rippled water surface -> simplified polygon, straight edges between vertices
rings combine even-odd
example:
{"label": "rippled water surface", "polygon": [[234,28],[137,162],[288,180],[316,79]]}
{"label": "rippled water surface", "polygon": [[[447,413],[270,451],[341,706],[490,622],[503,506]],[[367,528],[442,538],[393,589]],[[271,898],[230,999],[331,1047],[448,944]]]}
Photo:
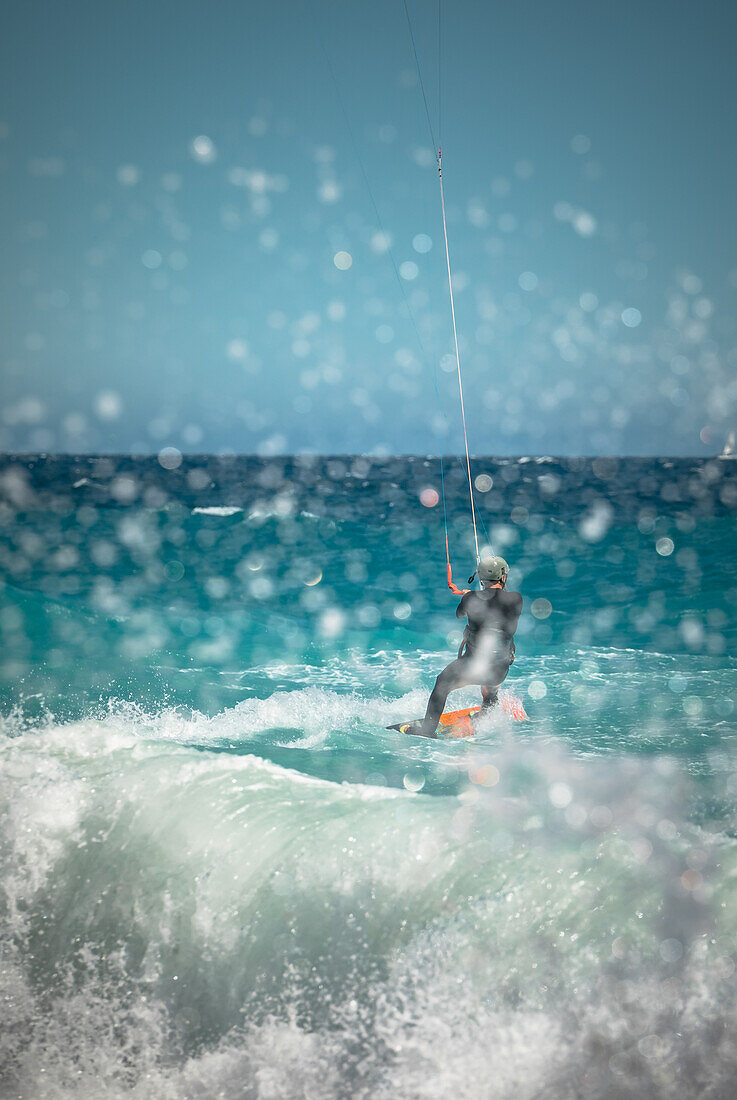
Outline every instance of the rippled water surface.
{"label": "rippled water surface", "polygon": [[[476,460],[483,539],[507,558],[526,603],[508,688],[522,698],[531,720],[520,725],[494,714],[469,743],[407,739],[384,729],[388,723],[421,715],[435,676],[459,645],[454,599],[445,586],[442,504],[426,507],[440,487],[436,460],[345,458],[264,459],[189,457],[170,470],[152,458],[0,459],[1,665],[0,807],[1,1083],[2,1096],[279,1097],[731,1097],[737,1068],[736,911],[737,462],[680,459]],[[453,462],[446,480],[455,581],[465,582],[474,562],[462,469]],[[459,705],[477,700],[469,688],[450,697]]]}

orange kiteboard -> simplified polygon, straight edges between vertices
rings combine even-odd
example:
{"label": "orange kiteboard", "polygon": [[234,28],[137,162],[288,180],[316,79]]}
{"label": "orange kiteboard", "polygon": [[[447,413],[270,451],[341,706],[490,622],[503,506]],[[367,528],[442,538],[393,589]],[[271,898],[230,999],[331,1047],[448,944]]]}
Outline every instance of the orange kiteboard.
{"label": "orange kiteboard", "polygon": [[[444,713],[440,719],[437,732],[437,738],[456,739],[471,737],[475,734],[476,729],[471,719],[483,709],[479,706],[475,706],[456,711]],[[514,721],[525,721],[528,717],[521,700],[512,694],[506,692],[500,696],[496,707]],[[421,719],[397,724],[386,727],[410,735],[417,735],[417,730],[421,724]]]}

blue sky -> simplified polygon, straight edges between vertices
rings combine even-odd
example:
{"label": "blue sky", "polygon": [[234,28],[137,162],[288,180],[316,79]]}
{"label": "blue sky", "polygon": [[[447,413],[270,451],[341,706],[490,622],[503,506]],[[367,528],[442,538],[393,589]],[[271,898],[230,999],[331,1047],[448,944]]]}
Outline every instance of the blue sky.
{"label": "blue sky", "polygon": [[[70,3],[9,3],[0,54],[1,323],[2,403],[0,445],[5,450],[202,451],[435,452],[461,445],[436,173],[402,0],[254,4]],[[734,11],[726,4],[589,4],[575,0],[503,4],[460,0],[443,6],[441,140],[471,449],[476,453],[711,453],[737,421],[735,157]],[[409,0],[433,125],[438,126],[437,4]]]}

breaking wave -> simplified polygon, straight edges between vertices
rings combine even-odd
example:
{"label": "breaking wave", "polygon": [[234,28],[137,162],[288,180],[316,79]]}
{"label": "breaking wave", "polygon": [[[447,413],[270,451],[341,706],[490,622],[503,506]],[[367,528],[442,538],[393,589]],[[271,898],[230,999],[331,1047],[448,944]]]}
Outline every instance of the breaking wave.
{"label": "breaking wave", "polygon": [[[1,1045],[3,1096],[277,1097],[611,1096],[727,1096],[737,1060],[734,1038],[735,844],[726,818],[718,827],[684,817],[697,778],[669,758],[582,756],[549,736],[522,739],[500,722],[476,744],[399,744],[375,730],[397,704],[311,687],[241,704],[212,718],[173,710],[152,715],[115,703],[105,717],[34,727],[5,724],[1,785],[3,1020]],[[364,754],[364,781],[341,782],[301,770],[305,753],[340,737]],[[408,783],[385,775],[392,754]],[[282,736],[292,723],[308,746]]]}

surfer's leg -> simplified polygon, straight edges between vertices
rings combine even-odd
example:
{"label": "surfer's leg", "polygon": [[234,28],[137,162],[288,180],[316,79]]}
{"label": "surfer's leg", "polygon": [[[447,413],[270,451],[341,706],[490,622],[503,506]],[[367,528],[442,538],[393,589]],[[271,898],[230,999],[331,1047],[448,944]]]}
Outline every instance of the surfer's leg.
{"label": "surfer's leg", "polygon": [[457,688],[468,684],[465,665],[463,659],[456,659],[447,666],[439,675],[429,699],[427,708],[420,732],[424,736],[435,736],[439,720],[443,712],[449,692]]}
{"label": "surfer's leg", "polygon": [[482,699],[482,710],[486,710],[496,705],[498,701],[498,685],[496,686],[485,685],[481,687]]}
{"label": "surfer's leg", "polygon": [[487,710],[496,705],[498,701],[498,691],[501,684],[506,678],[511,664],[507,664],[495,667],[486,684],[481,687],[482,699],[482,709]]}

